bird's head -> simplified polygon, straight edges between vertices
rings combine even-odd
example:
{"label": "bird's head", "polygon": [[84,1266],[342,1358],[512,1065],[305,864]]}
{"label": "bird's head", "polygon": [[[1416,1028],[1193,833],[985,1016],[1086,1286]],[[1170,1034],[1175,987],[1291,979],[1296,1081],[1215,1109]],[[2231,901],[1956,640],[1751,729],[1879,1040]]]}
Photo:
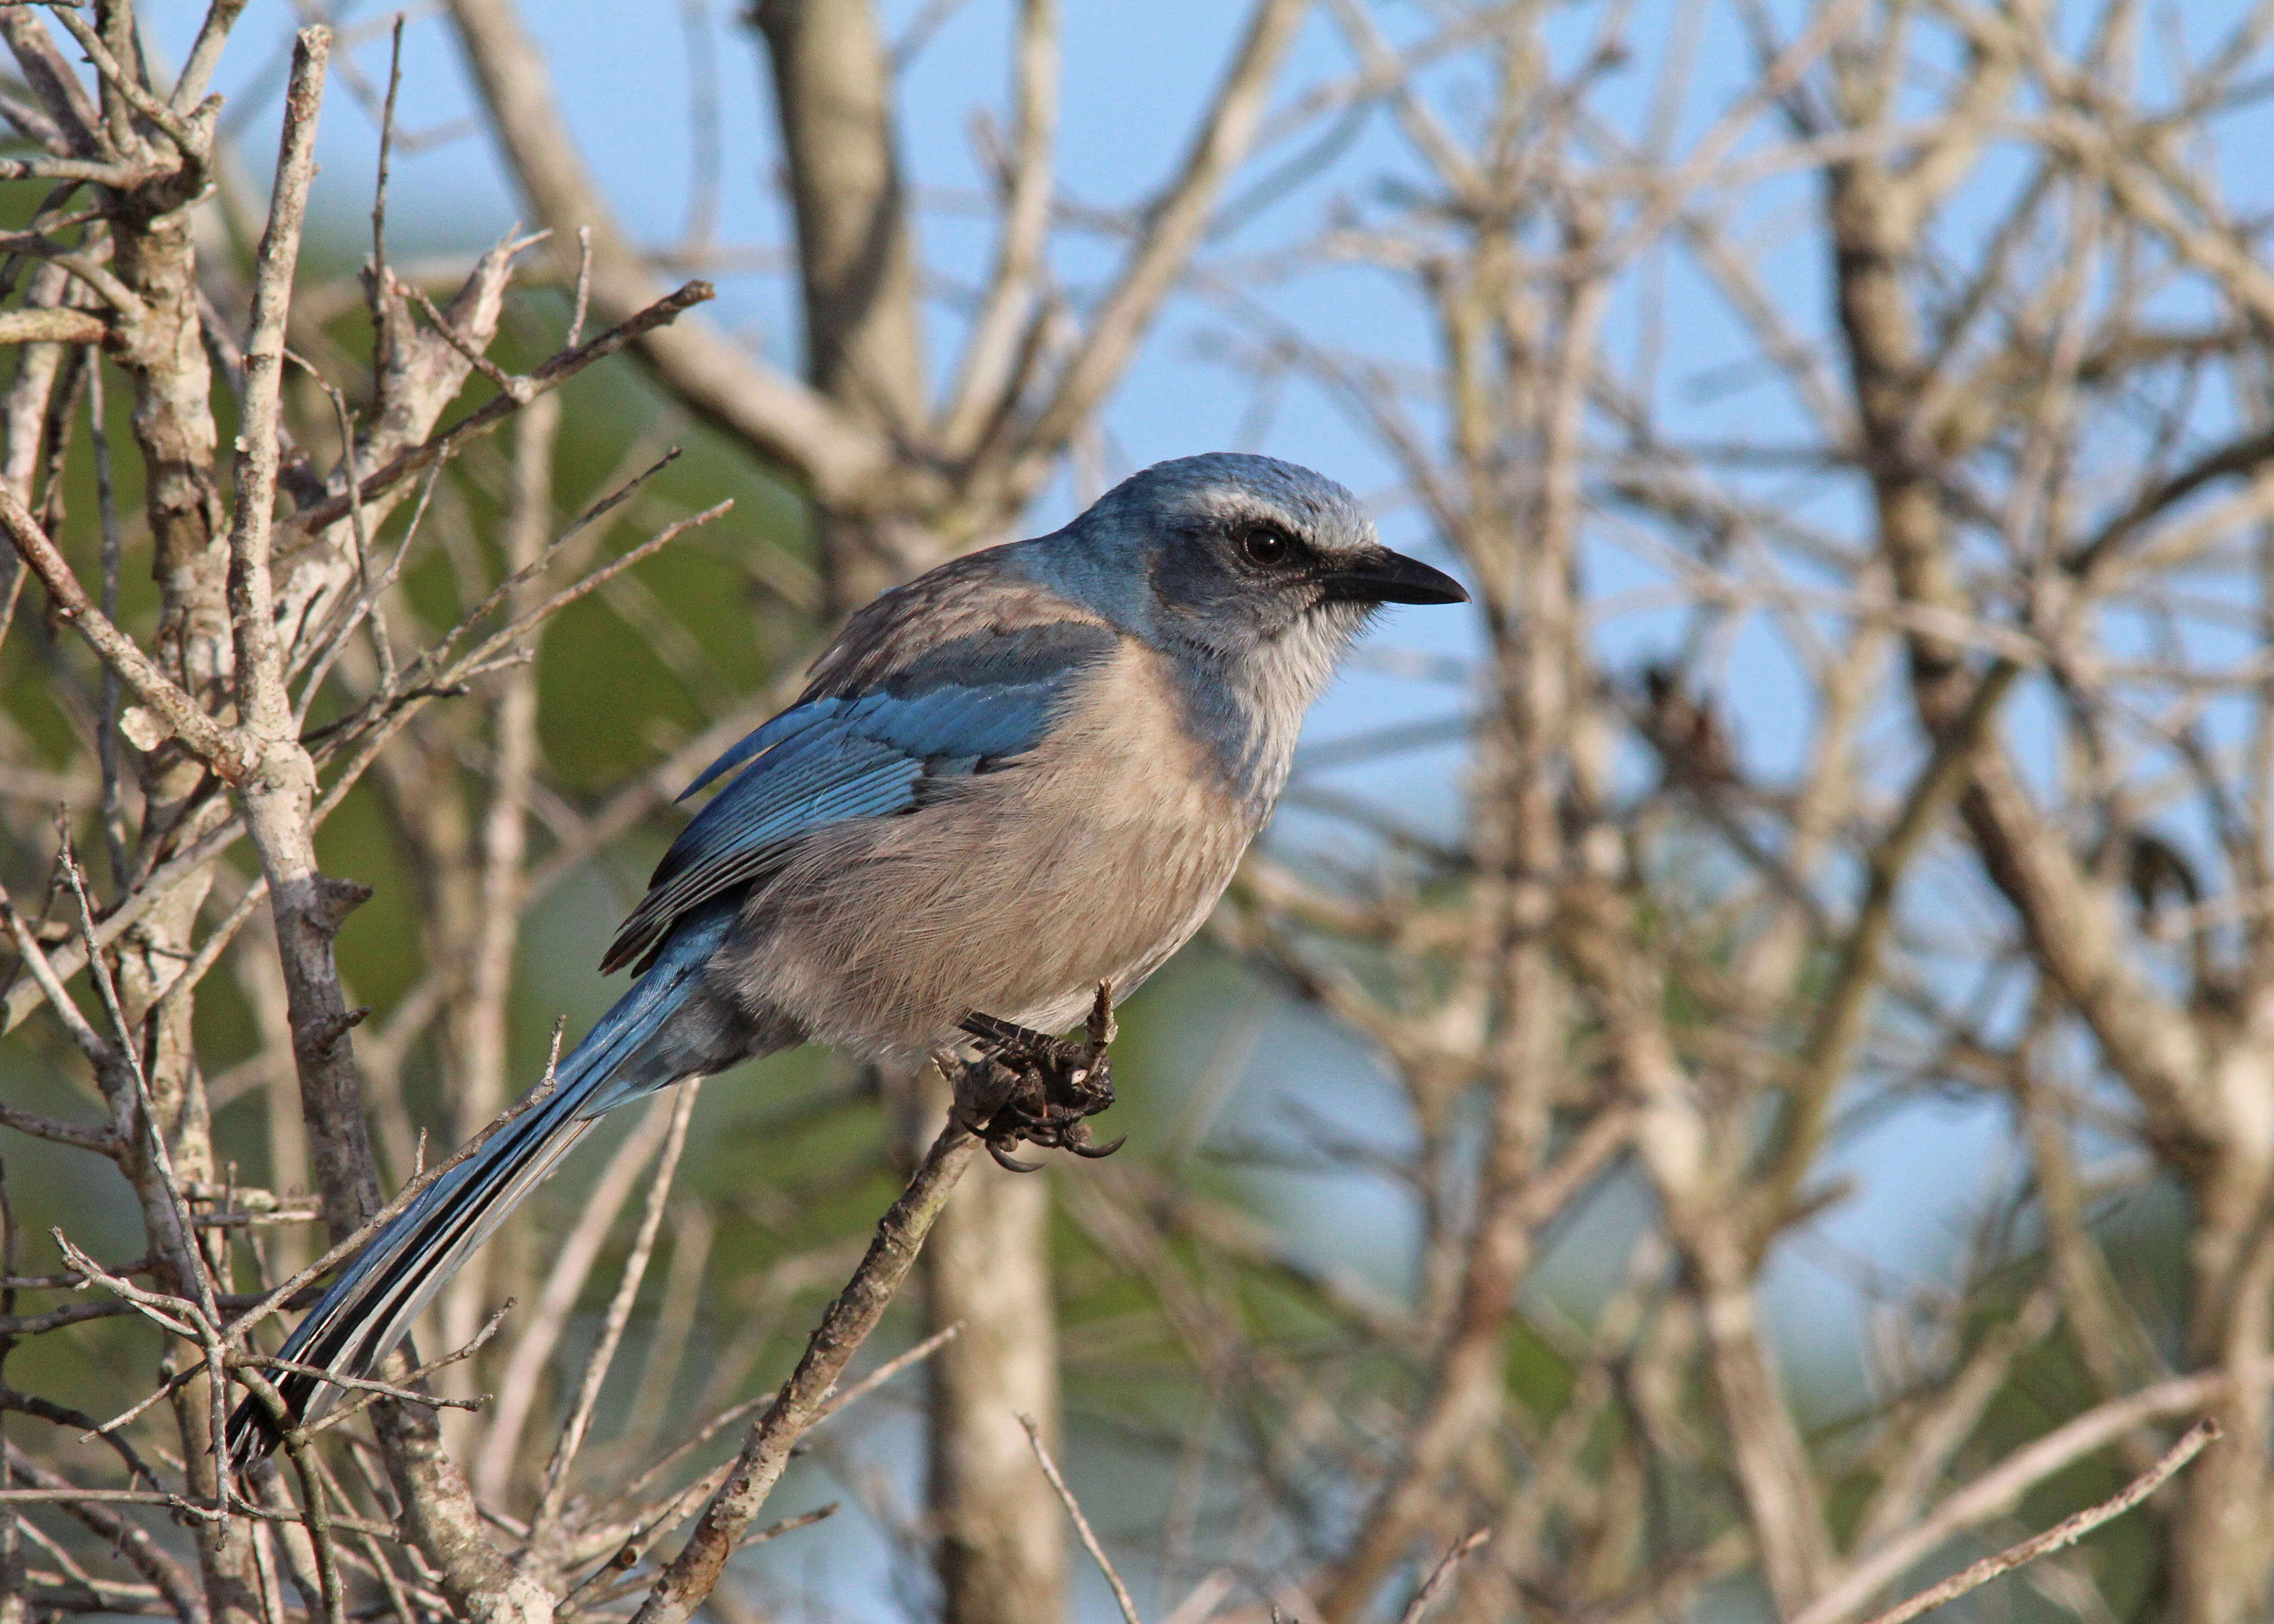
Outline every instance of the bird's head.
{"label": "bird's head", "polygon": [[1052,541],[1052,573],[1064,589],[1147,641],[1238,658],[1278,645],[1302,644],[1331,661],[1374,613],[1387,603],[1448,604],[1467,601],[1467,592],[1449,575],[1383,546],[1360,503],[1345,487],[1308,469],[1261,455],[1217,452],[1156,464],[1123,481]]}

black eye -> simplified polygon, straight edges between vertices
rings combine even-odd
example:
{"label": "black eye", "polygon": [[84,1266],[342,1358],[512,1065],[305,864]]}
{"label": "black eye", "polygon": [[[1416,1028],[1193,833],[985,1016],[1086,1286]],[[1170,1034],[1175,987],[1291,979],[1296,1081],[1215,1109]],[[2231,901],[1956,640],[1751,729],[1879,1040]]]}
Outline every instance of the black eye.
{"label": "black eye", "polygon": [[1237,540],[1240,554],[1250,564],[1264,568],[1279,567],[1290,561],[1296,554],[1296,543],[1284,531],[1270,525],[1255,525],[1243,530]]}

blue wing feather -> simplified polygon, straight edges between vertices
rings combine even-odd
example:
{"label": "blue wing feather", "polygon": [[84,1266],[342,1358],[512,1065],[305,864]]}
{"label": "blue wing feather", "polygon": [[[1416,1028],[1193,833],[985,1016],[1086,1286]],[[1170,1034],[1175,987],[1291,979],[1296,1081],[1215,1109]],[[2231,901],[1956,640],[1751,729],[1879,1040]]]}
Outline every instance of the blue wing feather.
{"label": "blue wing feather", "polygon": [[726,776],[726,784],[682,830],[655,871],[648,894],[619,932],[601,966],[607,971],[646,953],[686,912],[774,870],[802,839],[832,823],[903,813],[923,803],[927,783],[963,776],[1031,748],[1047,733],[1077,673],[1111,651],[1117,635],[1103,626],[1074,625],[1036,634],[961,638],[890,674],[877,687],[861,693],[813,695],[757,729],[704,770],[688,793]]}
{"label": "blue wing feather", "polygon": [[749,733],[713,761],[674,799],[683,803],[717,778],[757,755],[774,748],[822,721],[836,701],[814,704],[801,704],[779,714]]}

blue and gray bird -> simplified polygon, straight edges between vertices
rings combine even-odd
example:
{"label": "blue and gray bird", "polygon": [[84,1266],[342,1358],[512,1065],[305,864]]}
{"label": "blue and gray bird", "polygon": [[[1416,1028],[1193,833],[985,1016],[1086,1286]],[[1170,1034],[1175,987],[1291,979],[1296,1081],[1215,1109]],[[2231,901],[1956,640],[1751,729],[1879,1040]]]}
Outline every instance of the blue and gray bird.
{"label": "blue and gray bird", "polygon": [[[341,1375],[368,1374],[450,1276],[601,1115],[664,1087],[809,1041],[868,1060],[908,1066],[968,1046],[967,1020],[1059,1034],[1083,1019],[1103,983],[1118,1001],[1140,987],[1202,924],[1284,788],[1302,718],[1358,631],[1382,604],[1456,604],[1467,596],[1447,575],[1384,547],[1352,493],[1314,471],[1259,455],[1216,454],[1164,462],[1133,476],[1058,533],[968,554],[890,592],[854,615],[818,661],[799,701],[725,753],[686,792],[724,782],[671,846],[601,967],[635,966],[636,981],[557,1067],[555,1091],[442,1177],[375,1236],[285,1343],[284,1357]],[[230,1429],[240,1461],[268,1445],[272,1431],[247,1402]],[[298,1414],[328,1403],[335,1386],[297,1372],[278,1384]]]}

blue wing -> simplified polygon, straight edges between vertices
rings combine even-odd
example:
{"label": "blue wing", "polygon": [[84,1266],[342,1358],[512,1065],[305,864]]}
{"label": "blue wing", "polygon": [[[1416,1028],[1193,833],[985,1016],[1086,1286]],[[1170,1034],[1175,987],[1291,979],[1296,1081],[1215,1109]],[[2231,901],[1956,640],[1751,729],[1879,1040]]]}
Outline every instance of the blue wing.
{"label": "blue wing", "polygon": [[648,894],[622,926],[601,964],[604,974],[641,957],[690,910],[772,873],[803,838],[832,823],[902,813],[922,804],[929,784],[985,771],[993,762],[1029,750],[1045,735],[1076,673],[1111,653],[1117,634],[1096,624],[1064,623],[961,637],[937,645],[864,692],[809,696],[739,741],[695,780],[687,795],[731,771],[724,788],[687,824],[654,872]]}

